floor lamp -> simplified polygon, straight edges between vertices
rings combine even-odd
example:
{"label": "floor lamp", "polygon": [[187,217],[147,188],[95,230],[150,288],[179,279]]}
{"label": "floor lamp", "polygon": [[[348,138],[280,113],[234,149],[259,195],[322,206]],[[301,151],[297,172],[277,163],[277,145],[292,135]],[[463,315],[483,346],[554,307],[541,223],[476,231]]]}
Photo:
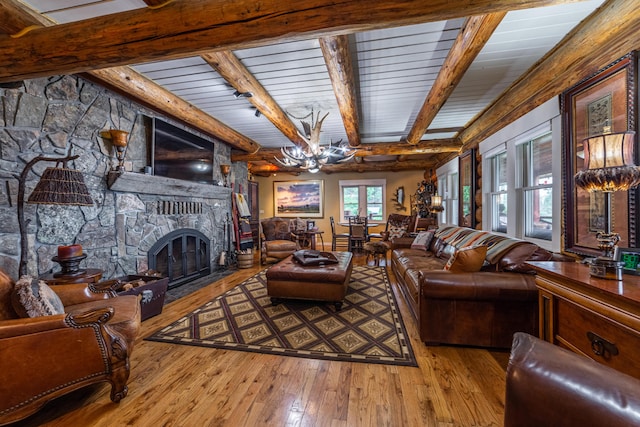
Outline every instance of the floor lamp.
{"label": "floor lamp", "polygon": [[603,251],[603,255],[596,258],[592,263],[590,269],[590,275],[607,279],[622,280],[622,270],[621,263],[614,260],[613,256],[615,248],[620,238],[619,234],[612,231],[611,214],[612,193],[616,191],[625,191],[640,185],[640,169],[635,163],[634,153],[635,141],[635,132],[629,131],[625,132],[609,133],[605,127],[605,133],[588,138],[583,141],[584,158],[584,169],[578,172],[574,178],[577,186],[591,192],[602,191],[604,195],[605,229],[597,233],[598,246]]}
{"label": "floor lamp", "polygon": [[[54,158],[38,156],[28,162],[18,178],[19,182],[17,201],[18,220],[20,233],[21,251],[19,270],[19,276],[27,275],[27,235],[26,228],[30,221],[24,219],[24,204],[26,179],[30,170],[41,161],[57,163],[55,167],[48,167],[43,173],[39,181],[28,199],[28,203],[79,206],[92,206],[93,202],[80,171],[67,168],[67,162],[77,159],[78,155],[73,156],[69,155],[61,158]],[[63,167],[58,167],[61,163]]]}

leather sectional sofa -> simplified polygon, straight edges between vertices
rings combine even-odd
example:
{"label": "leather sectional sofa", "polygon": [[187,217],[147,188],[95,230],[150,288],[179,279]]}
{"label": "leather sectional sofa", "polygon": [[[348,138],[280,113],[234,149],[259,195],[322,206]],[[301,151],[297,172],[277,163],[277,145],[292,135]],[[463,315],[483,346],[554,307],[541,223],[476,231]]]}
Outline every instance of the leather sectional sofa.
{"label": "leather sectional sofa", "polygon": [[[445,227],[434,231],[431,239],[424,248],[412,247],[413,239],[395,239],[391,257],[391,268],[414,316],[418,322],[421,340],[428,344],[451,344],[503,348],[511,347],[514,332],[520,331],[537,336],[538,328],[538,294],[534,279],[534,272],[525,265],[526,260],[554,260],[553,254],[530,242],[463,227]],[[475,260],[460,257],[451,265],[452,256],[477,250],[478,255]],[[448,261],[452,267],[450,271],[445,270]]]}

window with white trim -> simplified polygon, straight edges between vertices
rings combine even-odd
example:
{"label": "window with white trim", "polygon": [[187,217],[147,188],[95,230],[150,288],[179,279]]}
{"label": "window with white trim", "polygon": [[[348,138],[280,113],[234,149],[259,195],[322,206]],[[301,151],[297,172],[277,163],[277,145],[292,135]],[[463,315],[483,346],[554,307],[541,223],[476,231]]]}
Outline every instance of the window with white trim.
{"label": "window with white trim", "polygon": [[490,197],[491,203],[490,207],[491,231],[505,233],[507,233],[508,217],[508,202],[507,161],[507,154],[506,151],[490,157]]}
{"label": "window with white trim", "polygon": [[543,135],[525,142],[517,146],[517,164],[516,187],[522,194],[522,213],[524,232],[525,237],[552,241],[553,223],[553,187],[552,164],[552,135],[549,131]]}
{"label": "window with white trim", "polygon": [[387,216],[385,211],[386,189],[386,180],[339,180],[340,196],[340,222],[347,222],[350,216],[367,216],[369,220],[378,221],[385,221]]}

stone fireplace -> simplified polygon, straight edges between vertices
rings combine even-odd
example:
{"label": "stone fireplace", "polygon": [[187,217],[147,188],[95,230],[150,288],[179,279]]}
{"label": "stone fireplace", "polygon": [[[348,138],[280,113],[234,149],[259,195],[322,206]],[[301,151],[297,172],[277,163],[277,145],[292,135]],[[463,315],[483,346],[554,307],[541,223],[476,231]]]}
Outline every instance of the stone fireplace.
{"label": "stone fireplace", "polygon": [[[0,89],[0,219],[0,267],[12,277],[17,279],[20,244],[16,210],[18,185],[17,178],[27,162],[36,156],[63,157],[71,149],[78,158],[68,166],[81,171],[95,205],[88,207],[68,207],[25,204],[25,218],[27,222],[28,274],[39,275],[59,270],[60,266],[52,260],[59,245],[81,244],[87,257],[79,267],[103,269],[103,280],[138,273],[152,268],[147,257],[158,241],[178,230],[195,230],[200,240],[195,241],[197,258],[186,265],[186,278],[194,269],[199,271],[214,270],[221,252],[225,249],[224,224],[231,212],[231,189],[220,185],[203,184],[144,174],[143,169],[149,165],[149,118],[164,116],[118,94],[76,76],[58,76],[49,78],[28,80],[19,89]],[[113,145],[100,135],[108,129],[121,129],[130,133],[124,158],[126,172],[114,172],[117,162]],[[180,126],[212,142],[214,149],[214,179],[222,182],[219,164],[230,164],[230,146],[194,130]],[[247,180],[246,163],[236,163],[231,166],[232,182],[237,185]],[[26,180],[26,196],[30,194],[44,168],[53,165],[44,163],[33,169]]]}

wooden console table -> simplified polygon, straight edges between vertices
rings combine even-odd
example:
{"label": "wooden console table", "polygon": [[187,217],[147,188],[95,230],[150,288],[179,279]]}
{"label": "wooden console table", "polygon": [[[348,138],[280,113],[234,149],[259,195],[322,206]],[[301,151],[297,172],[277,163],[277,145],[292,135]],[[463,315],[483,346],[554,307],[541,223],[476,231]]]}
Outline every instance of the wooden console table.
{"label": "wooden console table", "polygon": [[539,292],[540,338],[566,348],[640,379],[640,276],[623,275],[623,281],[609,280],[590,277],[588,265],[571,262],[527,262],[537,271],[536,282]]}

